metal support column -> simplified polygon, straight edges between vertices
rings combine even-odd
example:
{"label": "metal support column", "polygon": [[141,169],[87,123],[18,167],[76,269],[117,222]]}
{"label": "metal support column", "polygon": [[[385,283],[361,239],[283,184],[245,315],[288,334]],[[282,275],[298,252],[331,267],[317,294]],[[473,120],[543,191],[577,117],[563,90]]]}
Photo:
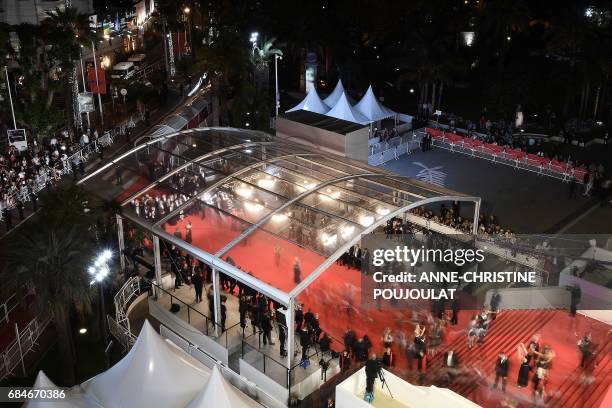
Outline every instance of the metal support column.
{"label": "metal support column", "polygon": [[295,350],[295,345],[294,341],[295,335],[295,330],[294,317],[295,313],[294,308],[295,303],[294,298],[290,298],[287,308],[286,320],[287,326],[287,365],[288,369],[291,369]]}
{"label": "metal support column", "polygon": [[117,214],[116,217],[117,224],[118,244],[120,263],[122,273],[125,272],[125,261],[124,252],[125,246],[124,242],[123,219],[120,215]]}
{"label": "metal support column", "polygon": [[215,268],[213,268],[212,275],[213,294],[214,302],[214,318],[215,326],[214,324],[215,336],[217,337],[222,334],[220,330],[221,324],[221,313],[220,290],[220,282],[219,271]]}
{"label": "metal support column", "polygon": [[155,273],[155,277],[156,281],[160,288],[162,288],[162,281],[161,258],[161,254],[159,241],[159,237],[154,235],[153,238],[154,263]]}
{"label": "metal support column", "polygon": [[476,237],[478,233],[479,224],[479,214],[481,202],[480,200],[476,200],[475,203],[474,217],[473,224],[473,235]]}

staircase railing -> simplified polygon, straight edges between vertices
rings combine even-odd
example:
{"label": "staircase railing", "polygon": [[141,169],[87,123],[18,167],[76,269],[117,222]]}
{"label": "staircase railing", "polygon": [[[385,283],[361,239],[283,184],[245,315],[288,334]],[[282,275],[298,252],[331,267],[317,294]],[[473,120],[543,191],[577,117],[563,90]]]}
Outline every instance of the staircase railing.
{"label": "staircase railing", "polygon": [[7,348],[0,353],[0,381],[13,374],[14,370],[21,366],[23,375],[27,375],[24,361],[24,357],[37,345],[36,341],[52,320],[51,315],[44,317],[36,317],[25,327],[21,329],[15,323],[15,330],[16,338]]}
{"label": "staircase railing", "polygon": [[135,276],[128,279],[117,293],[115,296],[114,300],[116,315],[116,323],[122,326],[131,333],[129,320],[127,314],[127,309],[131,301],[141,293],[140,284],[140,276]]}

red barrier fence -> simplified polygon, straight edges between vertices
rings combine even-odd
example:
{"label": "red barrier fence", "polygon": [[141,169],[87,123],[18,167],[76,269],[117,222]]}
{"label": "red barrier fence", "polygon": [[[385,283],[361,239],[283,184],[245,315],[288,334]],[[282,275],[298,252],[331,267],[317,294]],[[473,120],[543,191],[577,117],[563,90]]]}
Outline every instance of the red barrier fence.
{"label": "red barrier fence", "polygon": [[583,167],[575,167],[566,162],[562,162],[557,160],[553,160],[533,154],[529,154],[519,149],[515,149],[505,148],[496,144],[487,143],[467,137],[465,137],[439,129],[425,128],[425,132],[432,136],[435,144],[453,151],[460,151],[464,153],[489,159],[493,161],[501,160],[506,162],[511,165],[540,173],[544,173],[565,180],[569,180],[573,177],[578,183],[583,183],[588,170]]}

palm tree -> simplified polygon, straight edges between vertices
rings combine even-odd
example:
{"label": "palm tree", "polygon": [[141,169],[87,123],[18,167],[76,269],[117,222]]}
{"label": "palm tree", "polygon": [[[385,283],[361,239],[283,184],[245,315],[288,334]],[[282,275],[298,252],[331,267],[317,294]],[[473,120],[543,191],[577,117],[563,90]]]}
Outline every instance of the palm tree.
{"label": "palm tree", "polygon": [[275,38],[270,38],[270,39],[262,41],[262,47],[254,47],[251,59],[254,66],[254,79],[256,90],[264,90],[269,88],[269,63],[272,58],[280,57],[284,56],[281,50],[273,47],[276,40]]}
{"label": "palm tree", "polygon": [[[79,46],[90,47],[97,38],[92,32],[89,26],[88,16],[81,14],[76,8],[70,7],[61,8],[57,7],[54,10],[46,12],[47,17],[44,22],[53,47],[57,51],[53,61],[56,65],[55,72],[59,72],[65,84],[66,101],[73,101],[73,104],[66,104],[66,118],[68,122],[72,122],[71,118],[73,116],[77,125],[80,121],[80,113],[77,112],[76,100],[73,94],[78,92],[77,69],[77,61],[79,58]],[[49,101],[52,101],[52,92]]]}
{"label": "palm tree", "polygon": [[34,219],[23,225],[12,238],[8,245],[6,269],[3,273],[2,280],[17,289],[26,285],[35,290],[35,303],[38,313],[49,313],[53,316],[56,327],[59,352],[66,363],[63,367],[66,384],[75,384],[75,354],[71,321],[71,314],[76,310],[88,312],[96,293],[91,287],[87,270],[87,265],[98,245],[98,225],[103,207],[82,190],[73,186],[68,188],[54,191],[41,198],[41,210]]}
{"label": "palm tree", "polygon": [[212,106],[212,118],[213,126],[218,126],[220,116],[227,122],[225,103],[229,89],[230,83],[236,88],[240,88],[243,81],[247,78],[249,61],[248,48],[246,41],[241,40],[234,31],[226,31],[211,43],[201,49],[198,55],[198,60],[193,63],[192,67],[199,72],[207,72],[211,82]]}

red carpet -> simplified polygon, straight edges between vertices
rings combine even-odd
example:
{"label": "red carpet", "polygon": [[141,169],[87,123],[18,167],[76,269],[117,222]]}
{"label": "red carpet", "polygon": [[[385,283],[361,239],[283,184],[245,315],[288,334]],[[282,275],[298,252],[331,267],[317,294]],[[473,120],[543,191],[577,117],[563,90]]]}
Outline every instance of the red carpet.
{"label": "red carpet", "polygon": [[[520,406],[533,406],[530,390],[515,387],[519,365],[516,349],[520,342],[526,343],[535,332],[541,333],[541,345],[549,344],[556,353],[546,390],[550,397],[547,406],[584,408],[599,407],[612,381],[612,343],[608,340],[610,326],[579,315],[573,319],[566,311],[503,311],[491,325],[484,345],[467,350],[465,328],[473,312],[461,311],[458,325],[449,328],[444,342],[435,357],[431,358],[424,381],[427,385],[435,382],[444,352],[450,347],[458,353],[463,367],[472,367],[473,374],[450,388],[485,407],[498,407],[503,394],[489,390],[493,380],[495,357],[503,350],[510,356],[511,368],[508,380],[508,397],[518,402]],[[367,333],[374,344],[373,351],[382,353],[381,336],[385,326],[391,327],[396,339],[393,350],[396,362],[393,371],[415,383],[415,373],[408,372],[405,353],[399,343],[403,334],[408,340],[413,337],[412,312],[404,310],[384,311],[361,307],[360,272],[334,264],[300,296],[299,301],[319,315],[322,328],[328,332],[341,347],[343,333],[349,325],[360,335]],[[287,292],[294,287],[293,264],[296,256],[302,263],[302,280],[325,259],[321,256],[260,230],[250,236],[246,243],[241,243],[228,253],[239,266],[249,265],[248,273]],[[241,233],[248,225],[210,208],[203,214],[191,214],[173,226],[164,226],[172,234],[178,229],[184,234],[186,221],[191,219],[193,243],[213,254]],[[589,385],[580,385],[579,355],[574,332],[581,334],[592,331],[593,340],[598,346],[598,366],[595,372],[596,381]],[[276,263],[274,247],[281,247],[280,262]]]}

